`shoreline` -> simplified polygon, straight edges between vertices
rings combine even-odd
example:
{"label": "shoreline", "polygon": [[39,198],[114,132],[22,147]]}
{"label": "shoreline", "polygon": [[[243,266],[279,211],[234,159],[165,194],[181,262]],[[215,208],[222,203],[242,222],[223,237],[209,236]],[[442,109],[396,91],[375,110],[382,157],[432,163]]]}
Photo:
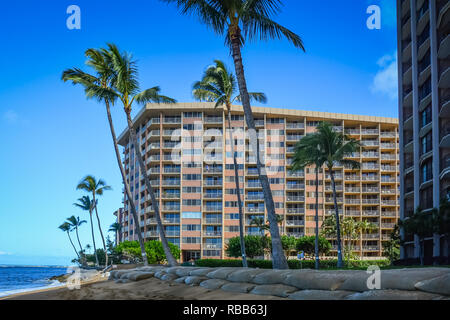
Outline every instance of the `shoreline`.
{"label": "shoreline", "polygon": [[[13,299],[21,297],[32,296],[41,294],[46,293],[52,293],[52,292],[69,290],[66,283],[60,283],[60,285],[52,287],[36,288],[37,289],[32,288],[29,290],[21,292],[13,293],[9,295],[3,296],[0,297],[0,301],[5,300]],[[103,278],[99,277],[98,278],[91,280],[82,282],[80,285],[82,289],[85,286],[105,281],[107,281],[107,277]]]}

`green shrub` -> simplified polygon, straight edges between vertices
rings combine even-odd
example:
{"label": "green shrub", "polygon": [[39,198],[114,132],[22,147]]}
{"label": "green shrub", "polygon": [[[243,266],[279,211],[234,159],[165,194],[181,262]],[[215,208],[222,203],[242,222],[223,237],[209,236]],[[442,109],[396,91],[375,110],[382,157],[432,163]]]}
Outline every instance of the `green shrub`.
{"label": "green shrub", "polygon": [[[135,260],[139,261],[142,260],[141,255],[141,251],[140,246],[138,241],[124,241],[118,245],[115,249],[116,254],[125,258],[129,260]],[[163,263],[166,259],[166,258],[161,241],[152,240],[145,242],[145,250],[147,255],[148,263],[153,264],[159,263]],[[169,248],[175,259],[180,259],[180,249],[175,245],[169,242]]]}

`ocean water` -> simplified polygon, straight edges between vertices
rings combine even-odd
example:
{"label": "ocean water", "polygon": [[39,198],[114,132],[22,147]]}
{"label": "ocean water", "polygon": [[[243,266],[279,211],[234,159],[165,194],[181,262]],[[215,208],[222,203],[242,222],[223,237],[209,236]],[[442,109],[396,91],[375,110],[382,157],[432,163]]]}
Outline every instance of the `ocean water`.
{"label": "ocean water", "polygon": [[62,275],[67,273],[67,267],[51,267],[41,266],[37,267],[19,266],[0,266],[0,297],[2,297],[17,293],[41,289],[53,287],[64,286],[58,280],[48,280],[52,277]]}

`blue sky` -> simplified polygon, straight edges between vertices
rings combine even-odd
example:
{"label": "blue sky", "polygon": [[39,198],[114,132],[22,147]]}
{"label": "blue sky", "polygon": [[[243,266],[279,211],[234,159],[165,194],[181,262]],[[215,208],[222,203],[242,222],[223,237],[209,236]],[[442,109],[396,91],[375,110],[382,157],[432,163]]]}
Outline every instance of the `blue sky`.
{"label": "blue sky", "polygon": [[[193,102],[190,87],[214,59],[222,59],[232,68],[232,61],[222,39],[216,36],[193,17],[179,16],[175,8],[155,0],[99,1],[32,1],[5,2],[0,13],[1,52],[0,67],[0,142],[2,149],[0,164],[2,204],[0,208],[0,264],[68,264],[74,254],[65,234],[56,228],[67,217],[74,214],[88,220],[88,215],[71,205],[84,193],[74,190],[77,183],[86,173],[102,178],[114,188],[100,199],[99,211],[104,231],[115,220],[111,213],[121,205],[121,178],[115,159],[104,107],[96,102],[85,100],[82,89],[60,82],[61,73],[65,68],[84,65],[84,52],[87,48],[103,46],[107,42],[114,42],[123,50],[131,52],[138,61],[142,89],[160,85],[163,93],[182,102]],[[395,0],[310,1],[302,0],[286,0],[283,11],[275,20],[302,36],[307,53],[300,52],[285,41],[250,43],[242,50],[249,90],[266,92],[269,107],[273,107],[397,117]],[[68,30],[66,26],[66,8],[73,3],[81,7],[81,30]],[[382,30],[370,30],[366,27],[367,7],[373,4],[381,6]],[[113,114],[117,132],[121,132],[125,125],[124,112],[118,107]],[[83,245],[90,242],[89,228],[85,225],[80,233]],[[96,244],[100,245],[99,233]]]}

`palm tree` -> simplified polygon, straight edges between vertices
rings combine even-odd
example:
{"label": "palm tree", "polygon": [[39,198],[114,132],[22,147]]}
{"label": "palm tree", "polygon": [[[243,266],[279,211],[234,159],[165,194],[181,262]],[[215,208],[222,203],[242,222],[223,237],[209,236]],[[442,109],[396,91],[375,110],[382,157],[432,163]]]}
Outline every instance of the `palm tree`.
{"label": "palm tree", "polygon": [[419,206],[412,216],[408,217],[403,220],[399,220],[400,227],[404,228],[406,234],[414,234],[418,236],[419,240],[419,253],[420,263],[422,267],[424,264],[424,239],[432,233],[434,228],[433,221],[433,213],[424,212]]}
{"label": "palm tree", "polygon": [[[77,68],[68,69],[63,72],[62,81],[71,81],[74,85],[79,84],[85,89],[86,98],[94,98],[101,102],[105,103],[107,115],[115,152],[116,158],[121,174],[126,194],[127,203],[136,222],[137,214],[135,204],[131,193],[130,188],[122,162],[111,114],[110,105],[113,105],[117,98],[116,94],[111,87],[111,80],[113,79],[114,71],[111,66],[109,53],[104,49],[99,50],[93,49],[89,49],[84,53],[88,58],[87,65],[93,68],[97,72],[95,76],[88,74]],[[148,264],[146,256],[144,242],[139,229],[139,225],[135,224],[135,229],[139,242],[141,250],[141,254],[145,265]]]}
{"label": "palm tree", "polygon": [[80,251],[83,256],[83,264],[86,264],[86,259],[79,237],[78,228],[83,224],[87,222],[84,220],[80,220],[80,218],[73,215],[72,216],[66,219],[66,220],[69,224],[71,228],[71,229],[76,231],[77,240],[80,247]]}
{"label": "palm tree", "polygon": [[100,221],[97,208],[98,202],[96,199],[96,195],[100,196],[104,194],[102,192],[113,189],[109,186],[105,184],[107,183],[101,179],[97,181],[95,177],[91,175],[87,175],[77,186],[77,190],[83,190],[92,194],[93,198],[94,207],[96,215],[98,226],[100,233],[105,253],[105,266],[108,266],[108,257],[106,245],[104,236],[102,230]]}
{"label": "palm tree", "polygon": [[[151,204],[155,212],[159,233],[166,258],[170,266],[175,266],[178,264],[171,252],[165,234],[161,219],[158,202],[156,199],[153,188],[151,185],[137,139],[136,134],[131,116],[132,106],[135,101],[139,104],[144,104],[152,102],[157,103],[175,103],[176,100],[160,94],[160,87],[153,87],[140,92],[139,84],[137,78],[137,70],[136,63],[128,53],[122,54],[114,44],[108,44],[108,51],[110,56],[111,66],[113,67],[115,74],[113,81],[114,89],[118,98],[122,103],[126,116],[131,143],[134,147],[136,157],[139,163],[141,174],[143,176],[146,187],[151,199]],[[136,225],[138,223],[137,216],[135,216]],[[138,231],[138,236],[141,234]]]}
{"label": "palm tree", "polygon": [[[280,12],[281,1],[277,0],[230,0],[226,1],[212,0],[161,0],[168,3],[175,3],[180,10],[182,14],[190,14],[197,15],[202,23],[211,28],[217,34],[225,37],[225,43],[230,49],[233,59],[243,108],[253,150],[258,150],[258,144],[255,125],[250,102],[250,98],[247,88],[241,52],[246,40],[257,40],[280,39],[284,37],[296,47],[304,50],[301,38],[291,31],[272,20],[272,16]],[[272,242],[273,269],[289,269],[283,250],[279,230],[275,214],[275,207],[269,181],[260,159],[260,153],[256,152],[258,174],[263,190],[268,217]]]}
{"label": "palm tree", "polygon": [[[378,230],[378,229],[377,225],[367,220],[364,220],[359,223],[359,226],[362,234],[370,233],[374,231]],[[363,252],[363,250],[365,245],[367,245],[367,240],[363,241],[363,246],[361,250],[361,257],[363,257],[364,250]]]}
{"label": "palm tree", "polygon": [[268,228],[267,224],[265,224],[264,219],[264,218],[259,217],[255,217],[251,219],[250,224],[255,226],[260,230],[262,238],[264,235],[264,231],[269,229]]}
{"label": "palm tree", "polygon": [[319,189],[319,172],[326,160],[326,159],[320,149],[320,145],[317,140],[317,134],[313,133],[305,136],[295,145],[294,154],[291,170],[292,173],[300,170],[304,170],[306,166],[315,165],[315,195],[316,199],[315,208],[315,269],[319,269],[320,262],[319,257]]}
{"label": "palm tree", "polygon": [[446,198],[442,198],[440,204],[439,209],[433,211],[433,220],[434,230],[433,230],[436,234],[443,235],[446,240],[447,246],[447,250],[448,254],[447,259],[448,264],[450,264],[450,201]]}
{"label": "palm tree", "polygon": [[67,221],[59,226],[60,227],[58,228],[67,233],[69,240],[79,260],[80,260],[80,257],[77,250],[72,241],[70,235],[71,227],[69,223]]}
{"label": "palm tree", "polygon": [[99,265],[95,240],[94,233],[92,217],[92,213],[94,205],[89,196],[84,196],[78,199],[78,203],[74,203],[73,205],[85,211],[89,212],[91,228],[91,233],[93,242],[94,252],[96,262],[96,266],[98,266]]}
{"label": "palm tree", "polygon": [[120,223],[116,222],[112,224],[111,223],[110,229],[107,231],[111,232],[114,232],[115,236],[115,244],[117,247],[118,243],[118,233],[120,233],[122,228],[122,225]]}
{"label": "palm tree", "polygon": [[90,244],[87,244],[85,247],[85,251],[88,252],[89,252],[91,248],[92,248]]}
{"label": "palm tree", "polygon": [[[240,101],[240,96],[235,94],[237,87],[236,80],[234,76],[227,68],[223,62],[219,60],[215,60],[215,65],[207,68],[201,80],[194,83],[193,88],[193,96],[198,100],[202,101],[215,102],[215,108],[222,106],[226,107],[227,111],[229,138],[231,150],[233,157],[235,176],[236,191],[239,210],[239,224],[241,249],[243,260],[243,267],[248,267],[246,256],[245,248],[243,218],[243,208],[239,183],[239,176],[231,123],[231,106],[234,101]],[[257,92],[248,93],[251,99],[265,103],[267,99],[264,93]]]}
{"label": "palm tree", "polygon": [[339,208],[338,208],[336,191],[335,178],[333,169],[338,163],[356,169],[360,166],[359,162],[353,160],[343,159],[349,156],[361,147],[359,141],[352,139],[341,133],[335,131],[332,124],[325,122],[321,122],[317,127],[317,137],[318,149],[324,158],[326,159],[324,164],[328,170],[331,180],[332,186],[336,219],[338,260],[337,267],[340,268],[343,266],[342,259],[341,237],[339,217]]}

